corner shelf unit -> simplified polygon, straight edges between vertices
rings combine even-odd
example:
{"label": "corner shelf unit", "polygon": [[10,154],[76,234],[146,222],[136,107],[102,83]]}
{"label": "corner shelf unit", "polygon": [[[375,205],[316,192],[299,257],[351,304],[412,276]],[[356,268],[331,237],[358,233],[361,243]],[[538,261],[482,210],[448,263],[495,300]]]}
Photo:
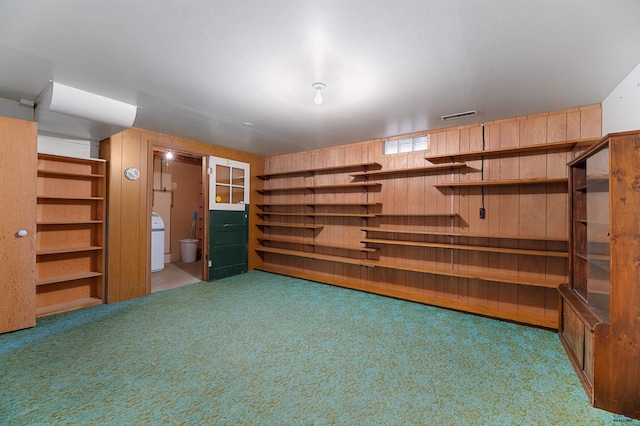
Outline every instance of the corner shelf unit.
{"label": "corner shelf unit", "polygon": [[640,305],[640,269],[638,265],[640,217],[637,212],[640,201],[638,152],[640,152],[640,131],[609,134],[570,163],[570,227],[571,233],[569,265],[570,276],[569,282],[560,286],[559,337],[592,405],[599,408],[640,420],[640,317],[637,310]]}
{"label": "corner shelf unit", "polygon": [[37,183],[36,276],[36,315],[42,316],[90,306],[103,303],[104,287],[104,253],[105,183],[106,161],[98,159],[83,159],[45,154],[38,154]]}

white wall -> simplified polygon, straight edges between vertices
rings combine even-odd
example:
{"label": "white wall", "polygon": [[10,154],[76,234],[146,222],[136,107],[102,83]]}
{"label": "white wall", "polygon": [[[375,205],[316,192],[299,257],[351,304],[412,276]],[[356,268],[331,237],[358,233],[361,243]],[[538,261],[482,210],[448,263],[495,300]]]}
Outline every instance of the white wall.
{"label": "white wall", "polygon": [[604,136],[609,133],[640,129],[640,63],[606,98],[602,103],[602,132]]}
{"label": "white wall", "polygon": [[34,108],[28,107],[20,106],[18,101],[11,100],[3,98],[0,98],[0,116],[32,121],[34,116]]}
{"label": "white wall", "polygon": [[99,158],[99,143],[96,141],[69,139],[53,136],[39,134],[38,136],[37,149],[38,153],[42,153],[65,156],[79,158],[84,158],[88,159],[95,158]]}

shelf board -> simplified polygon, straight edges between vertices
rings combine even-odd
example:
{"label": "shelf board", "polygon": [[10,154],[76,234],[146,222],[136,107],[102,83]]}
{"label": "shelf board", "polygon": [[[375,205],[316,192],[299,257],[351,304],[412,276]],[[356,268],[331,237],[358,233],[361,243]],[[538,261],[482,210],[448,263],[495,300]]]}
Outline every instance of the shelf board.
{"label": "shelf board", "polygon": [[294,239],[284,238],[258,237],[257,239],[260,241],[277,242],[282,243],[286,243],[311,246],[332,248],[357,251],[366,252],[376,252],[378,249],[359,246],[352,246],[339,244],[321,243],[316,242],[312,241],[302,241]]}
{"label": "shelf board", "polygon": [[460,270],[437,268],[395,263],[393,262],[366,260],[364,263],[368,266],[380,267],[390,269],[425,273],[430,274],[464,278],[475,279],[479,279],[488,281],[531,286],[549,288],[557,288],[560,283],[559,281],[550,281],[537,278],[532,278],[513,276],[507,276]]}
{"label": "shelf board", "polygon": [[89,197],[67,196],[50,196],[38,195],[37,198],[39,201],[40,199],[45,200],[49,199],[52,200],[81,200],[96,201],[100,201],[104,200],[104,197]]}
{"label": "shelf board", "polygon": [[254,248],[257,252],[281,254],[318,260],[330,261],[340,263],[351,264],[371,267],[373,265],[364,264],[362,260],[340,256],[336,256],[293,250],[282,249],[262,246]]}
{"label": "shelf board", "polygon": [[59,249],[37,250],[35,255],[45,255],[60,254],[80,252],[101,250],[104,248],[100,246],[89,246],[85,247],[69,248],[63,249]]}
{"label": "shelf board", "polygon": [[101,299],[97,298],[82,298],[84,299],[79,299],[68,302],[51,305],[37,308],[36,311],[36,316],[39,317],[55,314],[88,307],[98,305],[103,303]]}
{"label": "shelf board", "polygon": [[455,237],[476,238],[508,239],[543,241],[549,241],[568,242],[568,238],[536,236],[499,234],[477,234],[454,232],[446,232],[424,231],[409,230],[373,227],[363,227],[362,230],[375,232],[388,233],[413,234],[418,235],[445,236]]}
{"label": "shelf board", "polygon": [[400,213],[383,213],[379,214],[375,214],[376,217],[432,217],[458,217],[458,214],[453,213],[435,214],[423,214],[415,213],[417,214],[406,213],[408,214]]}
{"label": "shelf board", "polygon": [[43,169],[37,169],[37,176],[46,176],[68,178],[78,178],[93,179],[102,178],[106,177],[102,174],[82,173],[65,172],[61,171],[55,171]]}
{"label": "shelf board", "polygon": [[344,172],[356,170],[368,170],[372,168],[378,168],[382,166],[378,163],[372,162],[370,163],[360,163],[345,165],[298,170],[271,173],[257,176],[259,179],[266,180],[291,176],[312,176],[317,174],[332,173]]}
{"label": "shelf board", "polygon": [[270,222],[258,222],[255,226],[269,227],[292,228],[316,229],[320,229],[324,227],[323,225],[303,224],[282,223]]}
{"label": "shelf board", "polygon": [[257,215],[264,216],[286,216],[309,217],[349,217],[372,218],[377,215],[371,214],[358,214],[336,213],[295,213],[273,212],[257,212]]}
{"label": "shelf board", "polygon": [[420,174],[424,174],[446,170],[465,168],[467,167],[466,163],[452,163],[440,165],[409,168],[401,169],[372,171],[362,172],[350,174],[350,176],[357,178],[382,177],[403,174],[412,174],[416,175]]}
{"label": "shelf board", "polygon": [[101,220],[90,220],[88,221],[45,221],[37,222],[37,225],[73,225],[94,224],[101,224],[104,222]]}
{"label": "shelf board", "polygon": [[333,185],[307,186],[296,187],[278,188],[272,188],[260,189],[256,190],[258,193],[265,194],[277,192],[287,192],[310,191],[315,191],[343,189],[361,189],[366,191],[370,188],[376,187],[380,187],[382,185],[380,183],[368,182],[364,182],[360,183],[339,184]]}
{"label": "shelf board", "polygon": [[433,185],[438,188],[443,187],[461,187],[484,186],[497,186],[520,185],[550,184],[560,183],[567,184],[568,178],[532,178],[530,179],[514,179],[496,180],[474,181],[453,181],[443,182]]}
{"label": "shelf board", "polygon": [[378,239],[363,239],[362,242],[367,243],[420,247],[435,248],[440,248],[458,250],[475,251],[490,252],[510,254],[527,255],[549,257],[553,257],[568,258],[568,253],[566,252],[538,250],[520,249],[482,246],[465,245],[425,242],[405,241]]}
{"label": "shelf board", "polygon": [[38,153],[38,159],[50,160],[58,162],[63,162],[76,164],[80,163],[81,164],[88,164],[105,163],[108,161],[104,159],[94,158],[84,158],[61,156],[52,154]]}
{"label": "shelf board", "polygon": [[396,286],[382,286],[375,284],[368,284],[358,280],[350,280],[324,275],[315,274],[307,271],[295,270],[289,268],[264,265],[255,267],[255,269],[270,273],[284,275],[321,283],[338,286],[385,296],[467,312],[482,315],[539,326],[551,328],[558,328],[557,316],[547,316],[540,314],[520,311],[503,307],[489,306],[485,304],[476,304],[463,300],[446,298],[427,294],[420,290],[402,289]]}
{"label": "shelf board", "polygon": [[305,207],[342,206],[348,207],[351,206],[359,206],[363,207],[372,206],[381,206],[383,203],[370,203],[364,202],[366,203],[289,203],[259,204],[255,205],[260,208],[271,207]]}
{"label": "shelf board", "polygon": [[100,272],[84,272],[82,273],[72,274],[39,279],[36,280],[36,286],[52,284],[61,282],[65,282],[83,279],[87,278],[98,277],[104,275]]}
{"label": "shelf board", "polygon": [[519,154],[524,153],[524,154],[542,151],[572,148],[578,144],[582,145],[591,144],[601,139],[599,138],[593,138],[594,139],[571,140],[558,142],[530,145],[473,151],[458,153],[445,154],[430,156],[426,156],[425,159],[433,163],[438,163],[471,160],[479,159],[483,157],[488,157],[504,155]]}

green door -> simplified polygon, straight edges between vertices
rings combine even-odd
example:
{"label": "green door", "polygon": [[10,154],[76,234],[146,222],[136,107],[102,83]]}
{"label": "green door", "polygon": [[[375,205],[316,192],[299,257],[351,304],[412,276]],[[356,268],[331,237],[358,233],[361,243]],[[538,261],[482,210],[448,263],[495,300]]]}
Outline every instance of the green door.
{"label": "green door", "polygon": [[248,268],[248,212],[249,206],[245,205],[245,211],[210,210],[210,233],[209,237],[210,245],[209,255],[210,257],[209,280],[214,280],[247,272]]}

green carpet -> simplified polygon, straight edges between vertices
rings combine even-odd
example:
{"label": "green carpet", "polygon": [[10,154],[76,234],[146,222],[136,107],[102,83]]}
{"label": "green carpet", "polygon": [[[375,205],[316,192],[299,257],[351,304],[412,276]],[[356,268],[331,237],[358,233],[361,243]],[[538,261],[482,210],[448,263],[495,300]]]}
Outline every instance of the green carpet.
{"label": "green carpet", "polygon": [[378,425],[587,425],[630,424],[627,419],[591,407],[555,333],[548,331],[257,271],[211,283],[200,283],[117,304],[100,306],[39,319],[36,328],[0,335],[0,425],[67,424],[137,424]]}

